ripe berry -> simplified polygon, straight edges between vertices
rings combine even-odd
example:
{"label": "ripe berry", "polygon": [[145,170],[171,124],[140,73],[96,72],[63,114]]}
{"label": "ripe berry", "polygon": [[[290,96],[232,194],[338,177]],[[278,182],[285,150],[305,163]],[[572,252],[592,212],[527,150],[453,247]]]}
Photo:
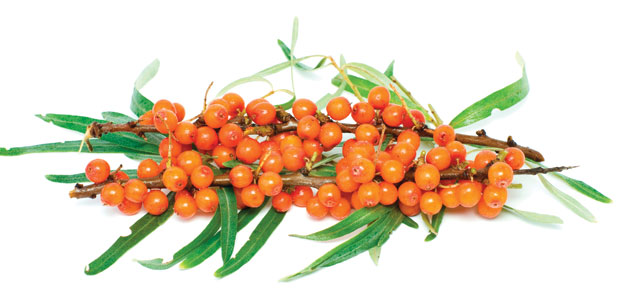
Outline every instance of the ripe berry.
{"label": "ripe berry", "polygon": [[116,206],[120,204],[124,199],[124,190],[122,186],[118,183],[109,183],[105,185],[101,191],[101,200],[104,205],[112,206]]}
{"label": "ripe berry", "polygon": [[210,188],[204,188],[206,189],[201,189],[194,193],[194,197],[196,205],[200,210],[206,213],[212,213],[216,211],[218,207],[219,203],[219,197],[216,192],[216,191]]}
{"label": "ripe berry", "polygon": [[195,145],[197,149],[205,151],[212,150],[217,146],[219,141],[218,136],[214,129],[208,126],[203,126],[198,128],[196,134]]}
{"label": "ripe berry", "polygon": [[197,132],[197,128],[193,123],[189,122],[180,122],[177,126],[174,132],[174,135],[180,144],[190,145],[195,142]]}
{"label": "ripe berry", "polygon": [[241,196],[242,194],[242,189],[240,188],[233,187],[234,192],[235,196],[236,204],[238,210],[241,210],[247,207],[243,204]]}
{"label": "ripe berry", "polygon": [[450,154],[451,162],[452,165],[456,165],[456,164],[464,162],[466,160],[466,156],[467,152],[465,147],[461,142],[457,141],[452,141],[446,145],[446,147]]}
{"label": "ripe berry", "polygon": [[243,130],[236,124],[228,123],[221,127],[218,134],[219,142],[223,145],[227,147],[231,147],[232,148],[237,146],[244,136]]}
{"label": "ripe berry", "polygon": [[122,203],[117,206],[119,210],[120,211],[124,214],[129,216],[137,214],[141,209],[142,207],[142,202],[138,203],[133,202],[128,200],[129,199],[124,199]]}
{"label": "ripe berry", "polygon": [[369,103],[365,102],[359,102],[353,105],[351,115],[355,122],[359,124],[368,124],[372,123],[375,117],[375,111],[373,107]]}
{"label": "ripe berry", "polygon": [[292,106],[292,110],[294,117],[298,120],[300,120],[306,116],[314,116],[317,110],[317,107],[315,103],[310,100],[301,98],[303,99],[298,99],[294,102]]}
{"label": "ripe berry", "polygon": [[282,191],[283,184],[281,176],[279,174],[272,172],[265,172],[259,177],[258,181],[258,185],[261,192],[267,196],[274,196],[278,194]]}
{"label": "ripe berry", "polygon": [[246,107],[246,112],[248,115],[252,114],[256,106],[261,103],[267,103],[269,102],[265,99],[259,98],[260,99],[255,99],[249,102]]}
{"label": "ripe berry", "polygon": [[[414,109],[410,110],[410,111],[417,123],[423,126],[426,123],[424,115],[421,111]],[[415,125],[414,123],[409,116],[409,114],[405,113],[405,116],[403,120],[403,126],[407,128],[413,127]]]}
{"label": "ripe berry", "polygon": [[267,140],[260,142],[261,150],[261,152],[264,154],[270,151],[274,152],[275,151],[280,152],[279,143],[276,142],[272,140]]}
{"label": "ripe berry", "polygon": [[296,135],[288,135],[290,136],[285,136],[280,142],[280,151],[284,152],[284,151],[290,147],[302,148],[303,147],[303,143],[301,139]]}
{"label": "ripe berry", "polygon": [[457,191],[457,197],[461,206],[466,207],[472,207],[476,205],[480,201],[482,194],[482,184],[475,182],[467,181],[459,184]]}
{"label": "ripe berry", "polygon": [[286,212],[290,209],[292,205],[292,200],[293,202],[291,195],[285,192],[282,192],[272,197],[272,205],[275,210],[279,212]]}
{"label": "ripe berry", "polygon": [[420,205],[418,204],[411,206],[406,205],[401,202],[399,202],[399,208],[401,212],[405,215],[410,217],[419,214],[420,210]]}
{"label": "ripe berry", "polygon": [[330,100],[327,105],[326,109],[329,116],[334,120],[339,121],[344,119],[350,115],[351,111],[351,106],[348,100],[344,97],[337,97]]}
{"label": "ripe berry", "polygon": [[319,135],[321,126],[318,120],[313,116],[309,115],[304,117],[300,120],[298,122],[297,128],[297,132],[298,136],[302,139],[316,139]]}
{"label": "ripe berry", "polygon": [[159,132],[163,134],[167,134],[174,131],[177,127],[178,121],[176,114],[172,111],[167,109],[162,109],[154,113],[154,124],[156,128]]}
{"label": "ripe berry", "polygon": [[218,167],[222,168],[224,163],[231,160],[235,160],[236,156],[235,149],[220,145],[217,145],[213,150],[212,155],[214,158],[215,156],[214,161]]}
{"label": "ripe berry", "polygon": [[203,189],[208,187],[212,184],[214,177],[213,172],[209,166],[202,165],[195,168],[191,173],[190,180],[193,186],[198,189]]}
{"label": "ripe berry", "polygon": [[[158,166],[159,168],[159,173],[161,173],[168,168],[168,158],[164,158],[166,159],[162,159]],[[171,166],[178,166],[177,162],[177,158],[173,157],[171,160]]]}
{"label": "ripe berry", "polygon": [[320,131],[319,136],[319,140],[325,149],[330,149],[334,147],[339,144],[342,140],[342,131],[338,124],[331,122],[329,122],[322,125]]}
{"label": "ripe berry", "polygon": [[138,167],[137,170],[137,174],[138,178],[148,178],[157,176],[160,172],[159,169],[159,165],[154,160],[150,159],[147,159],[140,162]]}
{"label": "ripe berry", "polygon": [[189,218],[193,217],[196,213],[198,208],[195,200],[188,191],[184,190],[179,192],[175,195],[175,201],[173,209],[176,214],[183,218]]}
{"label": "ripe berry", "polygon": [[128,200],[137,203],[142,203],[146,194],[148,190],[147,186],[139,179],[131,179],[125,183],[124,190],[124,197]]}
{"label": "ripe berry", "polygon": [[124,180],[128,180],[130,179],[128,175],[124,172],[119,170],[120,171],[115,172],[113,176],[115,181]]}
{"label": "ripe berry", "polygon": [[507,154],[505,158],[505,162],[509,165],[510,165],[513,170],[517,170],[519,169],[524,165],[525,161],[525,156],[521,149],[514,147],[510,147],[505,149],[507,152]]}
{"label": "ripe berry", "polygon": [[174,108],[175,108],[178,121],[180,121],[184,119],[186,113],[185,112],[185,108],[179,103],[173,103]]}
{"label": "ripe berry", "polygon": [[494,208],[487,205],[485,201],[480,201],[478,204],[477,209],[478,213],[483,217],[490,219],[492,219],[496,217],[501,213],[502,209],[502,207],[500,207]]}
{"label": "ripe berry", "polygon": [[294,147],[289,147],[282,153],[283,163],[284,168],[290,171],[296,171],[304,167],[305,163],[304,158],[305,154],[302,148]]}
{"label": "ripe berry", "polygon": [[304,151],[306,157],[312,158],[315,153],[316,153],[316,157],[315,161],[320,161],[322,158],[323,148],[320,143],[316,140],[308,140],[308,139],[303,141],[302,147]]}
{"label": "ripe berry", "polygon": [[329,208],[329,214],[334,218],[338,220],[342,220],[344,219],[350,214],[351,210],[351,205],[347,199],[341,198],[336,204],[334,207]]}
{"label": "ripe berry", "polygon": [[359,198],[357,190],[351,194],[351,206],[355,209],[361,209],[364,207]]}
{"label": "ripe berry", "polygon": [[383,165],[385,162],[392,159],[391,155],[388,152],[384,151],[378,151],[375,156],[375,161],[374,159],[375,167],[377,172],[381,172]]}
{"label": "ripe berry", "polygon": [[238,94],[232,93],[228,93],[221,97],[223,99],[228,102],[229,106],[229,110],[228,112],[231,118],[236,116],[243,110],[245,106],[244,101]]}
{"label": "ripe berry", "polygon": [[172,156],[173,157],[177,157],[182,151],[182,145],[173,139],[165,138],[160,142],[159,147],[159,153],[162,158],[167,158],[169,153],[170,151]]}
{"label": "ripe berry", "polygon": [[217,104],[221,105],[226,108],[227,114],[231,109],[229,104],[226,100],[219,98],[214,100],[209,103],[209,106],[213,104]]}
{"label": "ripe berry", "polygon": [[230,181],[233,186],[238,188],[242,188],[246,187],[252,183],[253,177],[252,170],[248,167],[244,165],[237,165],[230,170],[229,175]]}
{"label": "ripe berry", "polygon": [[248,207],[250,207],[255,208],[261,206],[264,201],[264,197],[265,197],[264,193],[261,192],[257,184],[252,184],[250,185],[245,187],[242,191],[242,200],[244,204]]}
{"label": "ripe berry", "polygon": [[260,148],[260,144],[255,139],[248,137],[244,137],[239,143],[236,149],[236,155],[238,160],[244,163],[249,164],[253,163],[260,158],[261,154]]}
{"label": "ripe berry", "polygon": [[408,166],[412,162],[416,155],[416,152],[415,147],[408,143],[397,143],[395,144],[391,151],[391,156],[395,159],[404,164],[402,165]]}
{"label": "ripe berry", "polygon": [[190,175],[196,168],[202,165],[202,158],[200,154],[195,151],[191,150],[189,151],[185,151],[181,153],[177,156],[177,165],[184,170],[186,174]]}
{"label": "ripe berry", "polygon": [[87,165],[85,169],[85,173],[87,178],[94,183],[99,183],[103,182],[107,180],[110,174],[110,166],[105,160],[101,159],[97,159],[90,161]]}
{"label": "ripe berry", "polygon": [[430,216],[437,214],[441,209],[442,207],[442,201],[440,195],[434,192],[425,192],[422,196],[420,202],[420,209],[426,214]]}
{"label": "ripe berry", "polygon": [[224,106],[220,104],[210,104],[207,108],[203,115],[203,118],[206,125],[212,128],[219,128],[227,123],[229,117],[228,113],[228,109]]}
{"label": "ripe berry", "polygon": [[313,192],[311,188],[307,186],[296,186],[292,193],[291,194],[293,202],[293,204],[299,207],[305,207],[308,200],[312,198],[313,196]]}
{"label": "ripe berry", "polygon": [[152,190],[147,193],[143,202],[144,207],[147,212],[152,215],[160,215],[166,211],[168,207],[169,203],[167,196],[162,191],[158,190]]}
{"label": "ripe berry", "polygon": [[445,188],[441,189],[440,193],[439,193],[441,197],[443,205],[448,208],[454,208],[459,206],[459,200],[457,196],[457,187],[452,187],[450,188]]}
{"label": "ripe berry", "polygon": [[162,99],[155,102],[151,111],[155,114],[157,112],[162,109],[167,109],[175,113],[176,116],[176,109],[173,103],[168,100]]}
{"label": "ripe berry", "polygon": [[375,174],[375,167],[372,161],[366,158],[361,157],[352,161],[350,167],[350,172],[354,181],[358,183],[365,183],[369,182],[374,178]]}
{"label": "ripe berry", "polygon": [[375,151],[374,147],[371,143],[364,141],[356,141],[350,149],[347,157],[352,159],[361,158],[366,158],[370,160],[374,160],[375,155]]}
{"label": "ripe berry", "polygon": [[483,194],[483,199],[485,203],[489,206],[493,208],[501,208],[505,203],[507,199],[507,188],[500,188],[493,185],[489,185],[485,187]]}
{"label": "ripe berry", "polygon": [[318,198],[321,203],[326,207],[331,207],[335,206],[337,202],[341,197],[340,191],[336,185],[332,183],[328,183],[320,187],[317,193]]}
{"label": "ripe berry", "polygon": [[141,116],[140,117],[138,121],[138,124],[143,125],[154,125],[154,121],[153,118],[154,114],[153,111],[147,111]]}
{"label": "ripe berry", "polygon": [[401,132],[398,137],[397,140],[398,143],[406,143],[410,144],[415,148],[414,152],[417,151],[420,145],[421,140],[419,134],[409,129],[408,129]]}
{"label": "ripe berry", "polygon": [[336,179],[336,183],[339,189],[343,192],[353,192],[357,190],[360,184],[354,181],[353,177],[348,169],[346,169],[337,173]]}
{"label": "ripe berry", "polygon": [[317,219],[321,219],[325,217],[329,212],[329,208],[325,206],[319,201],[318,196],[317,198],[316,196],[309,199],[306,204],[306,210],[309,215]]}
{"label": "ripe berry", "polygon": [[415,183],[410,181],[405,181],[398,189],[398,195],[399,201],[405,205],[412,206],[416,205],[419,201],[422,195],[422,193],[420,189]]}
{"label": "ripe berry", "polygon": [[369,92],[368,97],[368,102],[373,108],[378,109],[380,110],[385,108],[389,104],[390,100],[390,93],[388,89],[386,87],[382,86],[377,86],[372,88]]}
{"label": "ripe berry", "polygon": [[357,141],[366,141],[374,145],[378,143],[380,138],[380,134],[376,127],[372,125],[368,124],[361,124],[356,128],[355,135]]}
{"label": "ripe berry", "polygon": [[445,146],[449,143],[455,140],[455,134],[454,130],[452,126],[443,124],[443,125],[438,126],[435,130],[433,136],[434,141],[440,146]]}
{"label": "ripe berry", "polygon": [[253,107],[252,112],[248,111],[248,115],[252,121],[258,125],[265,125],[270,124],[274,122],[276,118],[276,112],[275,108],[271,103],[267,102],[262,102],[257,104]]}
{"label": "ripe berry", "polygon": [[440,179],[440,174],[438,169],[434,165],[428,164],[424,164],[417,167],[414,175],[417,186],[422,190],[429,191],[435,188],[439,185]]}
{"label": "ripe berry", "polygon": [[398,200],[398,190],[394,184],[387,182],[380,182],[379,185],[381,189],[380,199],[380,203],[384,205],[390,205],[394,203]]}
{"label": "ripe berry", "polygon": [[270,172],[279,173],[282,171],[283,167],[283,160],[281,154],[277,151],[273,151],[268,153],[264,153],[261,157],[260,162],[262,165],[262,170],[265,172]]}
{"label": "ripe berry", "polygon": [[478,170],[485,168],[490,162],[496,159],[497,155],[496,153],[489,150],[481,150],[476,156],[473,165],[474,168]]}
{"label": "ripe berry", "polygon": [[380,201],[381,197],[381,189],[378,183],[372,182],[368,182],[363,184],[359,186],[358,195],[359,199],[363,206],[368,207],[373,207],[377,205]]}
{"label": "ripe berry", "polygon": [[450,165],[451,161],[451,156],[449,150],[445,147],[435,147],[428,152],[426,156],[426,162],[435,166],[438,170],[443,170],[447,169]]}
{"label": "ripe berry", "polygon": [[184,170],[178,167],[173,166],[165,170],[165,171],[162,177],[163,182],[165,187],[170,191],[177,192],[184,189],[187,184],[188,177]]}
{"label": "ripe berry", "polygon": [[386,182],[393,183],[397,183],[403,180],[405,172],[404,166],[401,162],[397,160],[392,159],[383,163],[381,170],[381,176]]}
{"label": "ripe berry", "polygon": [[381,114],[382,119],[384,123],[388,126],[393,127],[397,127],[401,125],[404,118],[405,111],[403,107],[399,105],[391,104],[384,108]]}
{"label": "ripe berry", "polygon": [[500,188],[506,188],[512,183],[513,175],[513,171],[511,167],[507,163],[501,162],[495,162],[489,169],[488,173],[488,177],[490,184],[494,185]]}

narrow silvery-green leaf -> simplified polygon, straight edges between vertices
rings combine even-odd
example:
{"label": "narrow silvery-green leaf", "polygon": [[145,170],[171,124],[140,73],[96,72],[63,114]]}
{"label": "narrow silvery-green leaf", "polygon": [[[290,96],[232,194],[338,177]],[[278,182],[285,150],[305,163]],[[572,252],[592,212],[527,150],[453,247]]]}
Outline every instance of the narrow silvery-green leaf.
{"label": "narrow silvery-green leaf", "polygon": [[232,255],[234,248],[237,230],[237,201],[232,187],[223,188],[217,189],[217,192],[219,200],[219,211],[222,220],[221,231],[222,258],[224,263],[228,261]]}
{"label": "narrow silvery-green leaf", "polygon": [[468,107],[456,116],[450,123],[451,127],[458,128],[472,124],[489,117],[494,109],[505,110],[520,102],[529,93],[529,84],[525,69],[525,65],[521,57],[517,52],[516,58],[522,70],[522,77],[515,82],[491,94]]}
{"label": "narrow silvery-green leaf", "polygon": [[333,177],[337,175],[335,169],[335,167],[331,165],[323,165],[310,171],[309,176],[318,177]]}
{"label": "narrow silvery-green leaf", "polygon": [[271,82],[263,77],[256,75],[252,75],[254,76],[250,76],[242,78],[241,78],[230,83],[220,90],[216,96],[216,97],[220,97],[233,88],[240,85],[252,82],[263,82],[268,84],[271,90],[273,90],[273,86]]}
{"label": "narrow silvery-green leaf", "polygon": [[[82,143],[81,139],[76,141],[69,141],[28,146],[8,148],[0,148],[0,156],[15,156],[32,153],[69,152],[78,152],[79,148]],[[99,140],[92,140],[90,141],[93,146],[93,153],[128,153],[135,152],[135,150],[126,148],[110,142]]]}
{"label": "narrow silvery-green leaf", "polygon": [[174,200],[175,193],[170,192],[168,196],[169,205],[166,211],[162,214],[157,216],[149,214],[146,214],[130,227],[131,231],[131,235],[119,237],[114,244],[99,257],[85,267],[85,273],[88,275],[95,275],[105,270],[118,260],[121,256],[160,226],[173,214]]}
{"label": "narrow silvery-green leaf", "polygon": [[371,208],[365,207],[355,211],[346,218],[330,227],[320,231],[307,235],[302,235],[292,234],[289,236],[318,241],[324,241],[338,238],[350,233],[372,222],[389,213],[389,209],[382,205],[378,205]]}
{"label": "narrow silvery-green leaf", "polygon": [[395,61],[393,59],[384,73],[385,76],[389,78],[391,78],[392,75],[393,77],[394,71],[394,65]]}
{"label": "narrow silvery-green leaf", "polygon": [[154,78],[158,71],[160,65],[160,61],[156,58],[155,60],[145,67],[143,70],[136,79],[134,85],[135,88],[139,90],[139,89],[143,88],[146,84],[147,83]]}
{"label": "narrow silvery-green leaf", "polygon": [[[70,183],[72,184],[85,182],[89,182],[88,178],[86,177],[85,173],[79,173],[77,174],[64,175],[56,174],[51,174],[45,175],[45,178],[50,181],[58,183]],[[122,171],[128,175],[131,179],[137,178],[137,170],[133,169],[128,170],[124,169]]]}
{"label": "narrow silvery-green leaf", "polygon": [[341,154],[331,154],[333,155],[328,155],[324,156],[322,160],[313,164],[313,168],[315,168],[326,164],[342,156]]}
{"label": "narrow silvery-green leaf", "polygon": [[[214,254],[221,246],[221,230],[207,241],[199,244],[192,252],[188,254],[186,259],[180,264],[180,269],[190,269],[200,264]],[[240,211],[237,216],[237,231],[241,230],[255,218],[266,204],[266,200],[259,208],[246,208]]]}
{"label": "narrow silvery-green leaf", "polygon": [[134,84],[134,88],[131,101],[130,108],[133,113],[137,116],[141,116],[146,112],[152,109],[154,103],[148,99],[141,94],[139,90],[142,88],[157,74],[160,64],[159,60],[155,59],[154,61],[144,68],[144,69],[137,78]]}
{"label": "narrow silvery-green leaf", "polygon": [[[436,233],[438,234],[440,225],[441,225],[446,207],[444,206],[437,215],[435,215],[432,221],[432,225]],[[433,240],[437,237],[437,235],[431,232],[430,232],[425,239],[425,243]]]}
{"label": "narrow silvery-green leaf", "polygon": [[238,165],[243,165],[243,163],[237,160],[229,160],[231,161],[227,161],[222,164],[223,166],[228,168],[232,168]]}
{"label": "narrow silvery-green leaf", "polygon": [[282,213],[278,212],[272,207],[257,226],[250,236],[248,240],[234,257],[226,262],[223,266],[216,271],[214,275],[221,278],[233,273],[251,260],[254,256],[262,247],[283,219],[286,213]]}
{"label": "narrow silvery-green leaf", "polygon": [[504,204],[503,210],[507,211],[517,216],[529,221],[537,223],[550,224],[563,224],[563,221],[559,217],[551,215],[543,214],[532,212],[520,210],[511,207]]}
{"label": "narrow silvery-green leaf", "polygon": [[[314,66],[316,67],[311,67],[307,65],[300,62],[296,62],[294,66],[301,70],[306,71],[311,71],[316,70],[325,66],[327,65],[325,64],[328,58],[324,57]],[[279,40],[278,39],[278,44],[286,58],[290,61],[292,56],[291,55],[291,51],[288,47],[283,41]],[[293,61],[297,59],[293,57]]]}
{"label": "narrow silvery-green leaf", "polygon": [[374,264],[378,266],[381,251],[381,247],[380,246],[376,246],[368,250],[370,256]]}
{"label": "narrow silvery-green leaf", "polygon": [[162,159],[163,158],[159,155],[155,154],[132,153],[125,153],[125,156],[133,160],[140,161],[146,160],[147,159],[151,159],[158,163],[160,163]]}
{"label": "narrow silvery-green leaf", "polygon": [[419,226],[414,220],[413,221],[410,217],[406,216],[403,220],[403,224],[407,225],[407,226],[418,230]]}
{"label": "narrow silvery-green leaf", "polygon": [[177,264],[187,257],[193,250],[201,244],[206,242],[218,232],[221,224],[221,214],[217,210],[211,220],[202,232],[188,244],[174,254],[172,260],[164,262],[162,258],[158,258],[149,260],[136,260],[139,264],[150,269],[159,270],[169,269],[171,267]]}
{"label": "narrow silvery-green leaf", "polygon": [[276,105],[284,110],[288,110],[292,108],[293,103],[295,102],[296,98],[294,95],[293,98],[286,102],[285,103]]}
{"label": "narrow silvery-green leaf", "polygon": [[574,198],[558,189],[554,186],[542,175],[538,174],[540,180],[548,191],[554,195],[561,202],[568,208],[576,214],[586,220],[590,222],[596,222],[595,218],[592,213]]}
{"label": "narrow silvery-green leaf", "polygon": [[111,111],[101,112],[103,118],[107,121],[117,124],[120,124],[134,121],[137,120],[133,118],[121,113]]}

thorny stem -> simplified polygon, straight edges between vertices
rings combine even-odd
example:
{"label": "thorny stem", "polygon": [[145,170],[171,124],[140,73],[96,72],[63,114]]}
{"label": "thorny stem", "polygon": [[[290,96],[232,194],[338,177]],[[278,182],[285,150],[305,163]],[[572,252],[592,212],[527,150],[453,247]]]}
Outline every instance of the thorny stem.
{"label": "thorny stem", "polygon": [[331,62],[331,63],[339,72],[343,78],[352,89],[353,90],[355,95],[359,100],[361,102],[366,102],[355,85],[353,84],[348,76],[344,70],[340,67],[338,65],[333,58],[334,57],[329,56],[327,57]]}
{"label": "thorny stem", "polygon": [[[306,176],[296,171],[295,173],[287,174],[281,176],[284,186],[296,186],[298,185],[318,188],[326,184],[336,182],[336,177],[326,177]],[[485,180],[487,176],[488,168],[484,168],[475,172],[469,170],[458,170],[450,169],[441,171],[441,180],[468,180],[473,179],[479,181]],[[104,185],[112,181],[108,181],[101,183],[88,185],[76,184],[75,188],[69,193],[71,198],[93,198],[100,193]],[[559,172],[576,167],[560,167],[546,168],[538,167],[538,168],[515,170],[513,175],[532,175],[543,174],[551,172]],[[141,179],[148,188],[165,188],[161,176]],[[229,174],[216,175],[211,186],[231,186]],[[405,181],[412,180],[415,167],[405,175]],[[122,180],[123,185],[127,180]]]}

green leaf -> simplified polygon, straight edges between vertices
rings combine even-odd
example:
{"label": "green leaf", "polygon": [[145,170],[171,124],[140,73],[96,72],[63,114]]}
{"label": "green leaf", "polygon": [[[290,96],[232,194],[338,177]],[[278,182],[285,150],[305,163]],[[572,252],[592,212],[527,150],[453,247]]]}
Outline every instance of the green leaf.
{"label": "green leaf", "polygon": [[382,205],[378,205],[370,208],[365,207],[355,211],[346,218],[330,227],[320,231],[307,235],[302,235],[292,234],[289,236],[318,241],[323,241],[332,240],[346,235],[388,214],[390,209]]}
{"label": "green leaf", "polygon": [[[0,148],[0,156],[15,156],[32,153],[69,152],[78,152],[82,141],[78,140],[79,141],[69,141],[36,145],[8,148]],[[135,151],[109,142],[95,139],[90,141],[93,146],[93,153],[127,153]]]}
{"label": "green leaf", "polygon": [[[86,177],[85,173],[79,173],[77,174],[65,175],[55,174],[51,174],[45,175],[45,178],[50,181],[58,183],[72,183],[72,184],[85,182],[89,182],[88,178]],[[122,171],[126,173],[131,179],[137,178],[137,170],[133,169],[125,170],[124,168]]]}
{"label": "green leaf", "polygon": [[149,260],[137,260],[138,263],[147,268],[155,270],[161,270],[168,269],[185,259],[189,254],[201,244],[205,243],[217,233],[221,225],[221,215],[219,211],[216,211],[211,220],[201,233],[189,243],[173,255],[173,259],[164,263],[162,258],[158,258]]}
{"label": "green leaf", "polygon": [[216,97],[220,97],[233,88],[240,85],[252,82],[263,82],[267,83],[270,87],[271,91],[272,90],[274,89],[272,83],[268,80],[261,76],[256,75],[252,75],[247,77],[241,78],[230,83],[220,90],[216,96]]}
{"label": "green leaf", "polygon": [[400,212],[400,210],[394,206],[391,211],[389,221],[386,225],[383,232],[378,241],[377,245],[369,250],[369,253],[375,265],[378,265],[379,258],[382,245],[388,240],[392,232],[394,231],[407,219],[412,220]]}
{"label": "green leaf", "polygon": [[[434,216],[434,217],[432,221],[432,225],[434,229],[437,234],[439,233],[439,228],[442,222],[445,210],[445,207],[442,207],[442,208],[438,214]],[[428,242],[434,240],[437,236],[437,235],[431,232],[425,237],[425,242]]]}
{"label": "green leaf", "polygon": [[395,61],[393,59],[384,73],[385,76],[389,78],[391,78],[391,75],[392,77],[394,73],[393,70]]}
{"label": "green leaf", "polygon": [[417,229],[419,228],[419,225],[413,220],[409,217],[406,216],[403,220],[403,224],[404,224],[412,228]]}
{"label": "green leaf", "polygon": [[319,167],[328,163],[342,156],[341,154],[334,154],[330,155],[327,155],[323,157],[323,159],[318,162],[317,162],[311,167],[315,168]]}
{"label": "green leaf", "polygon": [[[298,69],[306,71],[312,71],[320,68],[324,66],[326,61],[328,59],[324,57],[317,63],[315,67],[311,67],[307,65],[300,62],[297,62],[295,65]],[[291,50],[283,41],[279,40],[278,39],[278,44],[285,56],[289,62],[291,59]]]}
{"label": "green leaf", "polygon": [[390,134],[386,134],[380,148],[381,151],[385,151],[385,150],[389,144],[390,140],[394,137]]}
{"label": "green leaf", "polygon": [[227,161],[222,164],[223,166],[228,168],[232,168],[238,165],[243,165],[243,163],[237,160],[229,160],[231,161]]}
{"label": "green leaf", "polygon": [[[326,94],[316,102],[317,108],[318,110],[322,110],[326,107],[328,102],[333,98],[341,96],[344,91],[348,86],[350,88],[345,81],[341,79],[339,84],[335,84],[332,80],[332,83],[337,86],[338,86],[338,89],[333,93],[328,93]],[[346,64],[345,58],[342,54],[340,57],[340,65],[342,65]],[[346,73],[348,71],[344,70],[342,70]],[[350,90],[351,93],[354,91]]]}
{"label": "green leaf", "polygon": [[133,118],[121,113],[109,111],[105,111],[107,112],[102,112],[102,117],[107,121],[117,124],[121,124],[131,122],[137,120]]}
{"label": "green leaf", "polygon": [[233,253],[237,230],[237,203],[233,188],[229,187],[217,189],[217,192],[219,200],[219,211],[222,221],[221,232],[222,257],[224,264],[229,260]]}
{"label": "green leaf", "polygon": [[596,222],[595,218],[592,213],[575,199],[574,198],[558,189],[554,186],[542,175],[538,174],[540,180],[548,191],[554,195],[557,198],[568,208],[576,214],[586,220],[590,222]]}
{"label": "green leaf", "polygon": [[460,128],[472,124],[489,117],[494,109],[505,110],[520,102],[529,93],[529,84],[525,69],[525,65],[521,56],[517,52],[516,57],[517,61],[522,69],[522,77],[515,82],[491,94],[468,107],[456,116],[450,123],[451,126],[455,128]]}
{"label": "green leaf", "polygon": [[214,276],[221,278],[233,273],[251,260],[254,256],[262,247],[283,219],[286,214],[278,212],[272,207],[257,226],[250,236],[247,242],[242,247],[236,255],[215,272]]}
{"label": "green leaf", "polygon": [[130,227],[131,231],[131,235],[119,237],[113,245],[99,257],[85,267],[85,273],[88,275],[95,275],[105,270],[118,260],[121,256],[147,236],[161,225],[173,214],[174,198],[175,193],[172,192],[168,194],[169,205],[167,209],[163,214],[156,216],[147,213]]}
{"label": "green leaf", "polygon": [[148,99],[141,94],[139,90],[142,88],[157,74],[160,64],[159,60],[155,59],[152,63],[145,67],[136,80],[134,84],[134,88],[132,96],[132,100],[130,106],[131,111],[138,116],[142,116],[146,111],[152,110],[153,102]]}
{"label": "green leaf", "polygon": [[335,169],[335,167],[331,165],[324,165],[317,168],[315,168],[310,171],[309,176],[318,177],[333,177],[337,175]]}
{"label": "green leaf", "polygon": [[[180,265],[180,269],[189,269],[198,265],[207,259],[219,249],[221,245],[221,230],[207,241],[202,243],[195,248]],[[240,211],[237,216],[237,231],[241,230],[255,218],[266,204],[266,200],[259,208],[246,208]]]}
{"label": "green leaf", "polygon": [[375,246],[368,251],[371,258],[373,262],[377,267],[378,265],[381,251],[381,247],[379,246]]}
{"label": "green leaf", "polygon": [[[126,148],[132,149],[128,152],[138,152],[155,154],[159,154],[158,146],[147,142],[143,139],[132,133],[109,133],[103,135],[100,139],[120,145]],[[44,115],[35,115],[44,121],[53,123],[54,125],[79,132],[83,134],[86,132],[86,128],[93,122],[106,123],[106,121],[82,116],[55,114],[48,114]]]}
{"label": "green leaf", "polygon": [[531,221],[536,223],[551,224],[563,224],[563,221],[559,217],[551,215],[543,214],[532,212],[519,210],[506,205],[504,205],[503,210],[511,213],[526,220]]}
{"label": "green leaf", "polygon": [[604,203],[611,203],[612,201],[610,198],[604,195],[595,189],[591,186],[582,181],[575,179],[569,177],[559,173],[555,172],[551,173],[565,182],[577,191],[590,198]]}
{"label": "green leaf", "polygon": [[294,18],[293,26],[291,44],[291,53],[294,53],[298,37],[298,32],[299,22],[297,17]]}
{"label": "green leaf", "polygon": [[292,106],[296,99],[296,96],[293,96],[293,98],[286,102],[285,103],[276,105],[284,110],[288,110],[292,108]]}
{"label": "green leaf", "polygon": [[151,159],[158,163],[160,163],[162,159],[163,158],[159,155],[153,154],[131,153],[125,153],[125,156],[129,158],[130,159],[138,161],[142,161],[147,159]]}

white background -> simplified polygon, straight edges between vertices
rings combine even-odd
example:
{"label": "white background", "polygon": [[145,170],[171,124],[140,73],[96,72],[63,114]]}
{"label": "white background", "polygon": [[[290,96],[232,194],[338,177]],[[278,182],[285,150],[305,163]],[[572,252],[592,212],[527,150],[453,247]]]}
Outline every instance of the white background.
{"label": "white background", "polygon": [[[521,72],[513,57],[518,50],[525,59],[532,92],[519,105],[460,131],[470,133],[484,127],[491,136],[502,138],[512,134],[520,144],[536,148],[546,156],[548,165],[580,165],[566,174],[588,182],[617,201],[617,124],[620,58],[618,9],[609,3],[588,0],[580,3],[535,1],[415,4],[386,1],[361,2],[314,1],[299,5],[286,1],[270,3],[263,1],[210,4],[109,1],[98,4],[60,1],[4,3],[0,4],[0,98],[2,103],[0,148],[79,139],[80,134],[49,125],[34,117],[38,113],[65,113],[98,117],[101,111],[112,110],[128,113],[134,78],[155,58],[162,60],[159,74],[142,91],[153,100],[165,98],[184,104],[190,116],[199,112],[204,91],[211,80],[216,91],[229,82],[285,60],[276,43],[278,37],[289,44],[293,17],[300,17],[298,55],[327,54],[369,64],[382,71],[395,58],[395,74],[422,103],[432,103],[447,122],[469,104],[518,79]],[[127,217],[95,200],[67,198],[71,185],[49,183],[43,176],[50,173],[68,174],[81,172],[89,160],[103,156],[113,167],[121,163],[128,169],[138,165],[123,156],[66,153],[0,157],[3,214],[0,219],[1,299],[59,296],[100,299],[114,297],[257,297],[260,293],[276,298],[362,297],[398,295],[402,297],[517,298],[567,297],[618,298],[617,273],[620,263],[618,203],[602,204],[569,191],[596,215],[598,223],[591,224],[575,216],[544,189],[535,178],[517,178],[526,188],[510,191],[510,206],[560,216],[566,223],[560,226],[539,226],[505,214],[492,221],[481,219],[473,211],[457,210],[446,215],[439,238],[429,244],[422,241],[428,231],[400,227],[384,247],[378,268],[365,253],[341,264],[290,283],[278,283],[278,279],[299,270],[343,240],[321,243],[288,238],[289,233],[309,233],[335,223],[331,220],[312,221],[302,209],[293,209],[254,259],[236,273],[220,281],[211,275],[221,265],[220,252],[198,267],[188,271],[151,271],[140,266],[132,259],[167,258],[203,229],[209,218],[202,216],[183,222],[175,216],[104,272],[94,277],[85,276],[82,268],[110,246],[139,216]],[[336,89],[328,83],[336,70],[325,69],[312,75],[295,73],[298,96],[316,99]],[[259,84],[238,90],[247,101],[266,93],[266,86]],[[290,88],[289,70],[271,78],[278,88]],[[237,250],[245,241],[260,217],[238,235]],[[563,184],[553,180],[561,189],[570,190]]]}

